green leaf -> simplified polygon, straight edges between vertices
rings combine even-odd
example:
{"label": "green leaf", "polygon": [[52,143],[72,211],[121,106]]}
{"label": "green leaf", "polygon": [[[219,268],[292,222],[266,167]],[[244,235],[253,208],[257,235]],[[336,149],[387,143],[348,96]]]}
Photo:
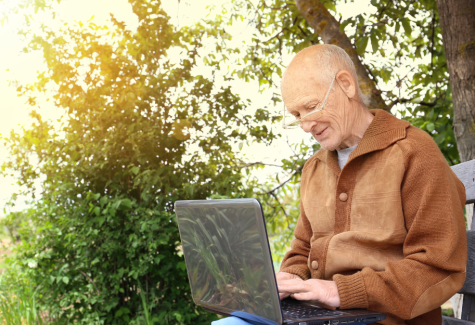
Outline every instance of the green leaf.
{"label": "green leaf", "polygon": [[403,27],[405,31],[406,36],[410,37],[412,32],[412,29],[410,24],[410,20],[407,18],[403,18],[401,21]]}
{"label": "green leaf", "polygon": [[350,18],[345,20],[340,24],[340,31],[343,32],[347,25],[353,22],[353,20],[354,19]]}
{"label": "green leaf", "polygon": [[366,48],[368,44],[369,37],[367,36],[363,36],[357,43],[357,51],[358,55],[364,55]]}
{"label": "green leaf", "polygon": [[143,232],[148,228],[149,224],[147,222],[143,222],[141,226],[141,232]]}
{"label": "green leaf", "polygon": [[177,263],[177,268],[179,268],[184,271],[186,270],[186,265],[184,261],[180,261],[182,262]]}
{"label": "green leaf", "polygon": [[435,138],[435,142],[439,145],[442,144],[445,140],[446,135],[445,132],[440,134]]}
{"label": "green leaf", "polygon": [[377,38],[375,34],[376,33],[372,33],[370,37],[371,37],[371,41],[373,52],[373,54],[377,52],[379,48],[379,46]]}
{"label": "green leaf", "polygon": [[434,131],[435,127],[434,123],[431,122],[427,124],[426,127],[429,132],[430,132]]}
{"label": "green leaf", "polygon": [[176,312],[174,312],[174,315],[178,322],[181,322],[182,316],[180,313]]}
{"label": "green leaf", "polygon": [[331,1],[327,1],[323,2],[324,6],[329,10],[334,11],[332,12],[336,12],[336,8],[335,4]]}
{"label": "green leaf", "polygon": [[100,202],[101,207],[103,207],[107,204],[108,200],[108,197],[107,196],[103,196],[100,200],[99,202]]}
{"label": "green leaf", "polygon": [[66,284],[70,283],[69,282],[69,278],[66,276],[65,275],[62,279],[62,281]]}
{"label": "green leaf", "polygon": [[123,199],[120,204],[120,207],[124,210],[130,210],[132,207],[132,203],[130,199]]}

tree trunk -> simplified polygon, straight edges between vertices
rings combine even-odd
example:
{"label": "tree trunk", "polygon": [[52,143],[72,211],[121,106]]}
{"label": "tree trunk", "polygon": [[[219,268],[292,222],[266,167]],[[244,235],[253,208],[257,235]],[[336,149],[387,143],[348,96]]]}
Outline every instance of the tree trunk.
{"label": "tree trunk", "polygon": [[[441,27],[452,92],[454,112],[454,121],[453,125],[460,158],[462,162],[475,159],[475,63],[475,0],[437,0],[437,4]],[[460,313],[463,297],[463,295],[455,295],[451,300],[456,318],[460,318]]]}
{"label": "tree trunk", "polygon": [[461,162],[475,159],[475,0],[437,0],[437,4],[441,27],[452,92],[454,112],[454,122],[453,126]]}
{"label": "tree trunk", "polygon": [[379,108],[390,111],[383,99],[380,91],[376,88],[372,79],[370,78],[366,69],[362,63],[353,45],[345,33],[340,32],[340,24],[328,11],[319,0],[295,0],[297,7],[304,18],[326,44],[334,44],[339,46],[347,52],[351,58],[355,66],[358,78],[359,85],[362,93],[368,97],[369,101],[368,106],[371,108]]}

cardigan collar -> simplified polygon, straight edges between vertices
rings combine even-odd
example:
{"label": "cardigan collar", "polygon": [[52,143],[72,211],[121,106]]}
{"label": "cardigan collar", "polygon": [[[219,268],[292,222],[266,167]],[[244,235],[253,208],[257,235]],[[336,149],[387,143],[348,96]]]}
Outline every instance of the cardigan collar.
{"label": "cardigan collar", "polygon": [[[373,120],[364,134],[362,139],[356,148],[351,154],[348,161],[365,154],[371,152],[384,149],[388,147],[397,141],[406,137],[406,129],[410,126],[409,122],[398,119],[386,111],[379,109],[373,109],[369,111],[375,116]],[[325,163],[334,171],[336,175],[339,175],[341,171],[338,163],[337,150],[330,151],[321,148],[315,155],[316,158]]]}

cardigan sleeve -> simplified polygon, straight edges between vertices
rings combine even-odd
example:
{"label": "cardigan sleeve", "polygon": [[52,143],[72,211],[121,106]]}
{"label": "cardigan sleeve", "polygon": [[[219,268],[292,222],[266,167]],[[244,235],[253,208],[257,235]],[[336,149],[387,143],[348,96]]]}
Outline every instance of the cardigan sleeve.
{"label": "cardigan sleeve", "polygon": [[[306,215],[303,203],[303,199],[301,196],[300,203],[300,214],[294,232],[294,238],[291,243],[291,248],[285,255],[280,268],[280,272],[285,272],[294,274],[305,280],[309,279],[311,276],[308,266],[308,260],[311,248],[310,242],[313,234],[311,225]],[[311,158],[305,165],[302,171],[301,184],[301,188],[305,188],[307,180],[307,171]],[[303,191],[301,191],[302,196]]]}
{"label": "cardigan sleeve", "polygon": [[376,271],[368,267],[350,276],[336,275],[332,278],[338,286],[342,309],[353,308],[363,308],[392,314],[404,319],[411,319],[434,310],[439,307],[461,288],[464,284],[467,259],[467,244],[463,209],[465,202],[465,190],[463,185],[450,168],[432,138],[424,132],[409,126],[408,137],[398,143],[404,157],[405,173],[401,186],[402,205],[407,231],[407,235],[403,247],[404,258],[399,261],[387,263],[384,271]]}
{"label": "cardigan sleeve", "polygon": [[310,279],[310,271],[307,264],[311,246],[310,241],[312,234],[310,223],[305,213],[301,199],[300,208],[300,214],[294,233],[295,238],[291,241],[291,248],[285,255],[279,271],[294,274],[305,280]]}

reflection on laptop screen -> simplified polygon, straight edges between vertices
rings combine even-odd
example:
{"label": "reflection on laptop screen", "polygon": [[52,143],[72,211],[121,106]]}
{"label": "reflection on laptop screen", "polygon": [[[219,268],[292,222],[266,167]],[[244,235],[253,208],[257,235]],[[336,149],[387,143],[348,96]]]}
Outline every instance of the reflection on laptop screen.
{"label": "reflection on laptop screen", "polygon": [[262,238],[259,229],[264,226],[260,212],[260,206],[256,206],[255,201],[247,204],[227,205],[223,200],[222,204],[185,204],[175,207],[194,301],[199,305],[206,306],[222,311],[227,314],[237,311],[242,311],[267,318],[277,322],[280,317],[280,312],[278,298],[275,287],[270,281],[274,279],[271,262],[263,250],[268,250],[267,238]]}

